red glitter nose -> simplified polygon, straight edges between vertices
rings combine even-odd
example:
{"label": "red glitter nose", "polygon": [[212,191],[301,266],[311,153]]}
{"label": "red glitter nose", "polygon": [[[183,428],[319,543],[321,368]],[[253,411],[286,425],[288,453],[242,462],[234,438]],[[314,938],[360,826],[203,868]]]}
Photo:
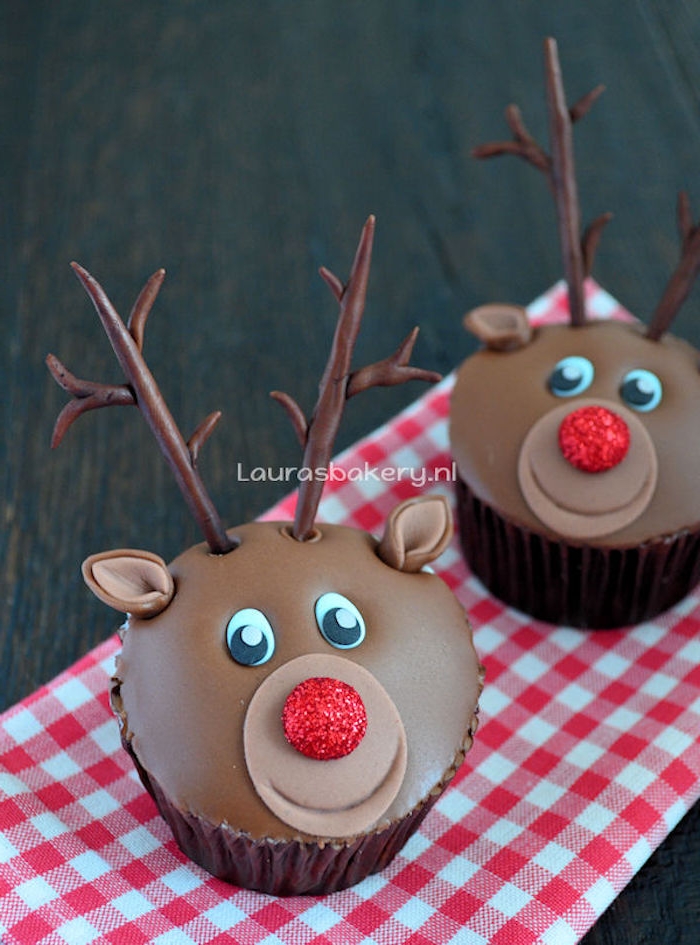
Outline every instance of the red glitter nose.
{"label": "red glitter nose", "polygon": [[327,760],[341,758],[349,754],[358,746],[365,734],[367,726],[367,717],[364,704],[358,692],[350,685],[340,680],[327,677],[312,677],[301,682],[292,691],[286,699],[282,714],[282,721],[285,735],[290,744],[303,755],[318,760]]}
{"label": "red glitter nose", "polygon": [[566,416],[559,427],[559,444],[565,459],[579,470],[592,473],[606,471],[616,466],[624,459],[630,444],[630,433],[626,422],[618,415],[605,407],[592,405],[579,408]]}

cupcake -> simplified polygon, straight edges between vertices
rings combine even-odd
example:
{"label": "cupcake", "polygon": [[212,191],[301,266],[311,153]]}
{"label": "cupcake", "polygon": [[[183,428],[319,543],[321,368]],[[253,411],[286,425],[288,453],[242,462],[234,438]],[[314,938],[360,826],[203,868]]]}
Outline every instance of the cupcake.
{"label": "cupcake", "polygon": [[514,139],[477,148],[478,158],[515,152],[547,174],[556,200],[568,289],[570,323],[532,328],[524,309],[514,305],[487,304],[467,314],[465,324],[484,345],[458,368],[451,402],[450,439],[458,474],[456,486],[460,536],[467,562],[476,575],[503,601],[542,620],[591,628],[616,627],[648,619],[679,601],[700,579],[700,494],[697,489],[700,443],[697,433],[700,402],[699,352],[667,332],[700,267],[700,229],[692,224],[687,197],[680,195],[678,217],[682,240],[681,259],[648,325],[588,319],[583,287],[606,215],[600,216],[578,240],[578,212],[570,129],[597,98],[598,88],[569,109],[565,101],[555,42],[548,39],[545,48],[552,154],[547,154],[530,136],[515,106],[506,112]]}
{"label": "cupcake", "polygon": [[234,884],[276,895],[331,893],[385,867],[417,828],[457,770],[475,734],[482,675],[464,610],[444,583],[428,567],[451,539],[450,509],[444,497],[417,497],[401,503],[390,514],[381,540],[349,527],[315,523],[317,507],[345,399],[377,384],[434,376],[408,365],[414,334],[389,359],[352,371],[350,361],[364,306],[374,222],[366,223],[347,287],[326,270],[321,271],[340,303],[340,314],[330,357],[310,421],[288,394],[274,394],[287,410],[304,448],[303,467],[316,473],[302,481],[294,522],[256,522],[224,530],[194,464],[198,449],[215,424],[214,414],[185,445],[142,358],[140,339],[162,272],[143,291],[127,329],[100,287],[83,269],[75,269],[94,302],[129,382],[114,389],[76,379],[52,356],[48,364],[57,380],[76,396],[56,422],[55,443],[79,413],[105,403],[137,403],[152,428],[207,539],[167,564],[154,553],[127,549],[91,555],[82,567],[87,584],[103,602],[127,614],[111,695],[124,746],[184,853],[214,875]]}

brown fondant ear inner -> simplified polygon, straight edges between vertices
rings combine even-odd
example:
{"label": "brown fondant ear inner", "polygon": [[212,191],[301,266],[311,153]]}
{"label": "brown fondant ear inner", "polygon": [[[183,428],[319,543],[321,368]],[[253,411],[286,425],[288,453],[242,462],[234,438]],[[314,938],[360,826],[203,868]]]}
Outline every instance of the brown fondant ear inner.
{"label": "brown fondant ear inner", "polygon": [[122,549],[89,556],[81,566],[85,582],[95,595],[107,605],[119,611],[141,617],[151,617],[161,612],[168,606],[175,592],[173,579],[165,563],[159,556],[143,550]]}
{"label": "brown fondant ear inner", "polygon": [[449,505],[444,495],[414,497],[403,502],[393,509],[388,518],[386,528],[377,550],[378,555],[385,563],[398,570],[406,572],[417,572],[426,564],[438,557],[450,542],[453,531],[452,519]]}
{"label": "brown fondant ear inner", "polygon": [[523,307],[504,303],[493,303],[480,306],[464,315],[463,325],[490,349],[500,351],[511,351],[525,346],[531,341],[532,331],[526,311]]}

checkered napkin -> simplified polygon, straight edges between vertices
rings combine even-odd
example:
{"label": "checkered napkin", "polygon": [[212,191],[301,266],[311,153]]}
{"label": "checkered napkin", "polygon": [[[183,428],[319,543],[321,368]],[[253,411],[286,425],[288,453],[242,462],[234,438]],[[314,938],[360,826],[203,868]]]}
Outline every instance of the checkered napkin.
{"label": "checkered napkin", "polygon": [[[343,892],[324,897],[275,898],[232,887],[209,876],[182,856],[123,752],[106,696],[118,640],[111,638],[42,689],[0,717],[0,938],[5,945],[44,943],[135,945],[157,943],[172,945],[381,943],[422,945],[577,942],[700,795],[700,596],[693,595],[654,621],[627,630],[586,632],[539,623],[498,603],[467,571],[454,543],[438,561],[438,570],[466,607],[474,625],[476,646],[487,670],[480,730],[465,763],[413,838],[386,870]],[[450,470],[446,420],[452,378],[447,378],[394,420],[337,458],[319,517],[379,532],[395,502],[420,490],[420,471],[441,481]],[[566,317],[564,286],[558,285],[529,308],[533,319],[551,321]],[[589,311],[601,317],[627,317],[612,298],[590,282]],[[265,517],[291,516],[293,496]],[[440,481],[421,486],[451,495],[451,485]],[[363,468],[361,480],[349,471]]]}

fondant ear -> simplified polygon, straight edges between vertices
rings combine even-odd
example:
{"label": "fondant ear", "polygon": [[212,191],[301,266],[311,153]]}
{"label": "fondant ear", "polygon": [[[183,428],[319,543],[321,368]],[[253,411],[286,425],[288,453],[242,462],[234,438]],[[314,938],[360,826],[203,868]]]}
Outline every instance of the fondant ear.
{"label": "fondant ear", "polygon": [[107,605],[119,611],[141,617],[151,617],[160,613],[168,606],[175,592],[173,579],[164,561],[157,555],[142,550],[122,549],[99,553],[89,557],[83,562],[82,571],[85,582],[95,595]]}
{"label": "fondant ear", "polygon": [[523,347],[531,341],[532,331],[526,311],[523,307],[504,303],[494,303],[477,307],[466,314],[463,321],[464,326],[484,343],[490,350],[507,351]]}
{"label": "fondant ear", "polygon": [[426,564],[438,557],[449,543],[453,532],[452,518],[448,501],[443,495],[416,497],[406,500],[393,509],[388,518],[386,528],[377,550],[378,555],[385,563],[398,570],[406,572],[417,572]]}

